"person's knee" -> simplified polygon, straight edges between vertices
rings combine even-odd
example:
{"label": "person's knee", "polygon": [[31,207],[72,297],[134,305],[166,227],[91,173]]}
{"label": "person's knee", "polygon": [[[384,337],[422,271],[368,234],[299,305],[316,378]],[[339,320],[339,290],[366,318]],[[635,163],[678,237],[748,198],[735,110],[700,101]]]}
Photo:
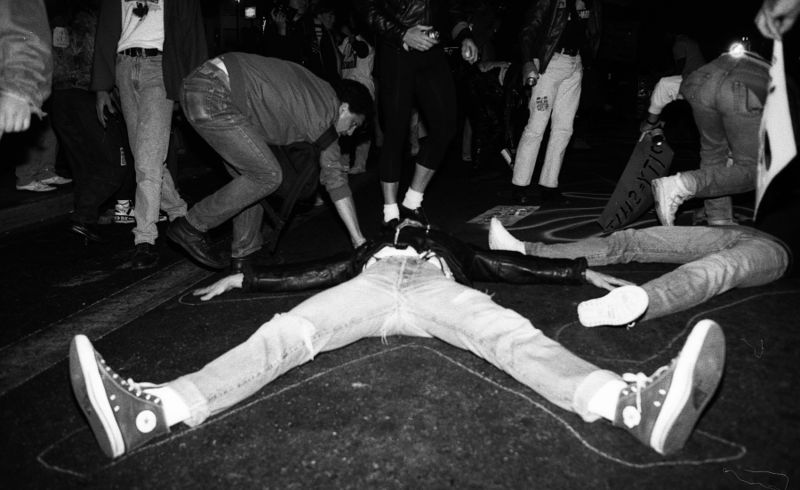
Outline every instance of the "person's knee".
{"label": "person's knee", "polygon": [[211,120],[211,116],[208,111],[205,102],[205,94],[191,90],[187,91],[185,89],[182,93],[182,106],[187,119],[192,124]]}

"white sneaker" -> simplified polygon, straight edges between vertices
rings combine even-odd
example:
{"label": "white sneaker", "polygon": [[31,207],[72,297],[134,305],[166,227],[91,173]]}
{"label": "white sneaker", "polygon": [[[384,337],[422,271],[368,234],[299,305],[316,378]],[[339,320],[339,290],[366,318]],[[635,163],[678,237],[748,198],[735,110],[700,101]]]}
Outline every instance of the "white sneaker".
{"label": "white sneaker", "polygon": [[673,226],[675,214],[682,203],[694,195],[687,187],[681,176],[680,172],[672,176],[653,179],[651,182],[651,186],[655,203],[655,210],[660,222],[665,226]]}
{"label": "white sneaker", "polygon": [[649,299],[645,290],[638,286],[629,285],[616,288],[601,298],[581,302],[577,309],[580,323],[586,327],[592,327],[604,325],[613,326],[628,325],[644,314],[649,304]]}
{"label": "white sneaker", "polygon": [[134,209],[132,205],[130,200],[118,200],[114,207],[114,215],[113,219],[114,223],[121,224],[125,224],[134,223],[135,219],[133,213]]}
{"label": "white sneaker", "polygon": [[50,186],[46,184],[41,181],[34,181],[30,183],[22,186],[18,185],[16,186],[16,190],[20,191],[41,192],[48,192],[57,190],[57,188]]}
{"label": "white sneaker", "polygon": [[40,180],[41,183],[48,185],[63,185],[71,183],[74,179],[64,177],[57,175],[53,175],[55,176]]}
{"label": "white sneaker", "polygon": [[506,230],[502,224],[496,217],[491,217],[490,226],[488,237],[489,247],[492,250],[497,250],[514,251],[525,254],[525,243],[517,239]]}

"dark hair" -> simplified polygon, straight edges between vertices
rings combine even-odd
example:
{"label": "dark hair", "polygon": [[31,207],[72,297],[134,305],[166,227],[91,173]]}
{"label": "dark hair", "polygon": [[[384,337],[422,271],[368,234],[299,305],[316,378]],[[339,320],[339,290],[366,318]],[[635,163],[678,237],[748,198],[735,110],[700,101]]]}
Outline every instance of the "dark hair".
{"label": "dark hair", "polygon": [[350,113],[363,115],[366,121],[370,121],[372,117],[374,109],[374,101],[367,87],[361,83],[353,80],[343,79],[334,86],[337,96],[341,103],[348,103]]}

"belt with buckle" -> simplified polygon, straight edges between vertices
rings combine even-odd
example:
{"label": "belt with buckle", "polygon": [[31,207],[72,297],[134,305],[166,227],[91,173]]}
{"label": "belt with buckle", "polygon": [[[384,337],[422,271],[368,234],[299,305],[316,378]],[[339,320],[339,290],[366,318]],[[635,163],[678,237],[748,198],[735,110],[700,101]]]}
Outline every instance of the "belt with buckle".
{"label": "belt with buckle", "polygon": [[577,48],[562,48],[558,50],[557,51],[557,52],[568,56],[575,56],[579,53],[579,49]]}
{"label": "belt with buckle", "polygon": [[135,47],[133,48],[128,48],[121,51],[120,53],[127,56],[136,57],[151,57],[161,55],[164,53],[162,51],[155,48],[143,48]]}

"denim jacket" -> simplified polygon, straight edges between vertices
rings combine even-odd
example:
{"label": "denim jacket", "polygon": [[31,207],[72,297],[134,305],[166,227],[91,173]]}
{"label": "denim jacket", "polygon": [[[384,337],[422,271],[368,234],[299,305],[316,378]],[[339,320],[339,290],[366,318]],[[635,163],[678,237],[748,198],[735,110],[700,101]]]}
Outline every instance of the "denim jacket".
{"label": "denim jacket", "polygon": [[42,116],[41,105],[50,94],[53,67],[51,47],[51,35],[43,0],[0,0],[0,92],[25,100],[38,115]]}

